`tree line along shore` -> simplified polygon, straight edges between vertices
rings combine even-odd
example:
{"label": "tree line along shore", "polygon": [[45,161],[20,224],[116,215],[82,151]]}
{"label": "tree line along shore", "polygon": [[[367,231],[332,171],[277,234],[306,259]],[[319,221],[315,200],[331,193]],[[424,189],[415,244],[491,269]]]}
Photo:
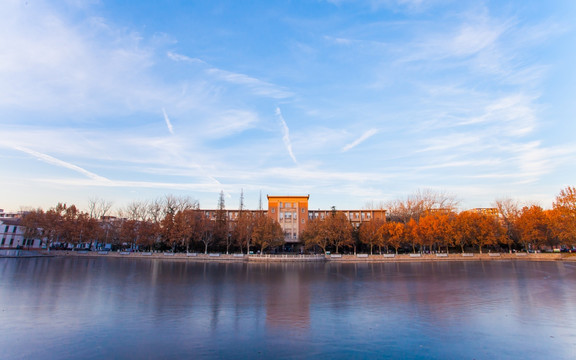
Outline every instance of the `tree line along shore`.
{"label": "tree line along shore", "polygon": [[576,248],[576,187],[567,187],[560,191],[549,210],[535,204],[522,205],[509,199],[495,201],[495,212],[458,211],[452,198],[436,193],[420,193],[389,203],[386,210],[386,220],[372,219],[355,228],[344,214],[335,210],[322,218],[309,218],[296,246],[287,246],[280,224],[260,211],[247,211],[240,208],[234,222],[227,218],[222,196],[213,217],[207,216],[198,203],[187,198],[169,197],[148,203],[132,203],[120,212],[119,216],[109,216],[110,203],[101,200],[91,201],[89,211],[82,211],[74,205],[59,204],[46,211],[39,209],[26,212],[21,219],[25,238],[40,239],[47,249],[124,250],[136,250],[150,252],[197,253],[283,253],[287,252],[335,254],[345,253],[388,254],[484,253],[489,252],[507,253],[548,251],[571,252]]}

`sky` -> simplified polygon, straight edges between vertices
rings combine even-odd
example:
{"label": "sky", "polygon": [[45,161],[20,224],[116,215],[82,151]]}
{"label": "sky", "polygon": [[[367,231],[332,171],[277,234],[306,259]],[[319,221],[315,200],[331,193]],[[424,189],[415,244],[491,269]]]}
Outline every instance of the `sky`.
{"label": "sky", "polygon": [[508,198],[549,207],[562,188],[576,185],[576,22],[575,0],[468,0],[366,0],[220,1],[4,0],[0,2],[0,208],[13,211],[33,207],[51,208],[61,201],[85,208],[90,199],[105,199],[119,209],[134,201],[154,200],[169,194],[197,199],[203,208],[216,208],[220,191],[224,192],[227,209],[238,208],[242,190],[246,207],[253,209],[268,195],[310,195],[309,208],[357,209],[402,198],[423,189],[454,195],[462,208],[490,207],[496,199]]}

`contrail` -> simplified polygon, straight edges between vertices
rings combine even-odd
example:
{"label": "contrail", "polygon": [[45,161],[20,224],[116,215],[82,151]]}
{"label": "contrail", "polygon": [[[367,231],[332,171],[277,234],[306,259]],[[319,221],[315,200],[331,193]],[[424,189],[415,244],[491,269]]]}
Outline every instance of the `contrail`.
{"label": "contrail", "polygon": [[30,155],[41,161],[54,165],[70,169],[80,173],[94,180],[106,182],[109,182],[110,180],[104,177],[98,175],[82,168],[78,166],[61,160],[53,157],[49,155],[38,152],[24,147],[17,146],[13,148],[20,151],[21,151]]}
{"label": "contrail", "polygon": [[371,129],[367,131],[361,136],[358,139],[347,145],[342,148],[342,152],[345,152],[357,146],[363,142],[377,133],[378,133],[378,129]]}
{"label": "contrail", "polygon": [[298,164],[293,152],[290,138],[289,133],[289,129],[286,122],[283,117],[281,111],[279,107],[277,107],[276,110],[276,114],[280,121],[282,126],[283,136],[283,141],[286,148],[290,156],[294,162],[294,163]]}
{"label": "contrail", "polygon": [[168,128],[169,132],[173,135],[174,135],[173,127],[169,118],[164,108],[162,108],[163,114],[164,115],[164,119]]}

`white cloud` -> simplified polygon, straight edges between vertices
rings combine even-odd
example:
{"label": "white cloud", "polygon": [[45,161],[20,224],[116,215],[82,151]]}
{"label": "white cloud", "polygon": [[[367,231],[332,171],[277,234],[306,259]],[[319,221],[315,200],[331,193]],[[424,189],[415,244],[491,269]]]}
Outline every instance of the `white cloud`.
{"label": "white cloud", "polygon": [[373,136],[378,133],[378,129],[370,129],[364,133],[357,139],[351,143],[346,145],[342,148],[342,152],[346,152],[353,148],[357,146],[369,138]]}
{"label": "white cloud", "polygon": [[185,62],[191,64],[207,65],[206,73],[222,81],[233,84],[240,85],[247,87],[256,95],[277,99],[285,99],[293,96],[292,93],[280,87],[247,75],[216,68],[210,65],[204,61],[196,58],[192,58],[184,55],[172,52],[168,52],[167,54],[170,59],[179,62]]}
{"label": "white cloud", "polygon": [[163,107],[162,112],[163,110],[164,119],[168,129],[171,134],[174,134],[173,127],[173,126],[167,114],[165,109]]}
{"label": "white cloud", "polygon": [[293,152],[292,147],[290,136],[289,129],[285,120],[281,112],[280,108],[276,107],[276,115],[280,121],[282,129],[283,137],[283,141],[286,148],[291,158],[294,162],[295,164],[299,164],[298,163]]}
{"label": "white cloud", "polygon": [[43,162],[72,170],[86,176],[92,180],[96,181],[100,183],[107,183],[110,181],[108,179],[91,172],[78,166],[61,160],[53,157],[49,155],[37,152],[33,150],[18,146],[13,148],[15,149],[28,154]]}

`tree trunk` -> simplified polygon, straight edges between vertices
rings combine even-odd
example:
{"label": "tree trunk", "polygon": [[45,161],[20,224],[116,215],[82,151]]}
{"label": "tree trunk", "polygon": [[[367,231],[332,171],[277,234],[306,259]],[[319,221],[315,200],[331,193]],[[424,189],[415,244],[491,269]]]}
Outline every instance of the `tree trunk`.
{"label": "tree trunk", "polygon": [[207,254],[208,249],[208,245],[207,242],[204,242],[205,247],[205,251],[204,254]]}

